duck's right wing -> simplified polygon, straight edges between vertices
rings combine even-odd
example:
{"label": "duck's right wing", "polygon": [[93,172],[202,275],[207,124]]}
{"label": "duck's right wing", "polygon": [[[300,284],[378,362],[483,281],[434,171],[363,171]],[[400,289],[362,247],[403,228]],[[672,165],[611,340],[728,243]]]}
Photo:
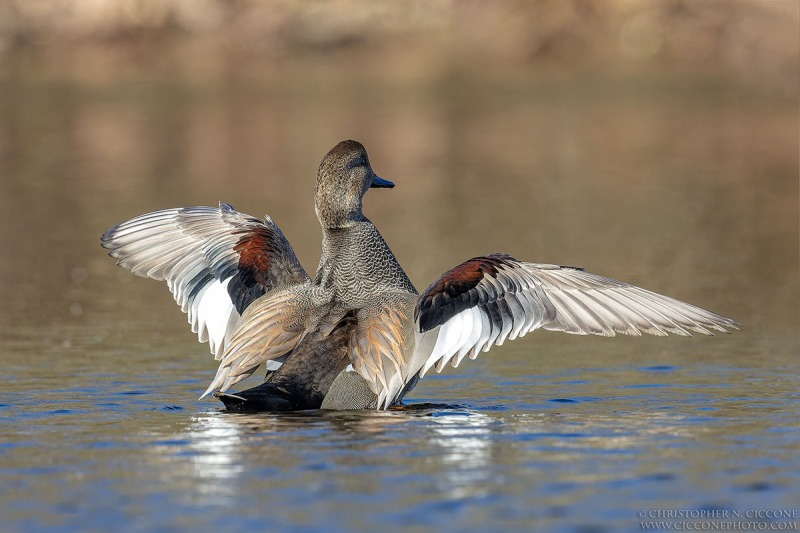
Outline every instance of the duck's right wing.
{"label": "duck's right wing", "polygon": [[[201,342],[209,341],[215,359],[221,359],[230,341],[239,318],[258,299],[266,295],[276,305],[287,306],[286,299],[304,293],[311,281],[300,264],[289,242],[271,218],[260,219],[237,212],[232,206],[221,202],[220,207],[193,207],[168,209],[142,215],[109,229],[101,238],[101,244],[120,265],[140,276],[166,281],[176,301],[188,315],[189,321]],[[297,317],[290,320],[275,320],[271,335],[287,345],[286,336],[297,338],[296,332],[287,332],[284,328],[292,329]],[[302,305],[288,307],[301,312]]]}
{"label": "duck's right wing", "polygon": [[634,335],[648,334],[659,335],[675,334],[689,336],[691,331],[708,335],[740,327],[736,321],[678,300],[637,287],[624,282],[589,273],[577,268],[523,262],[505,254],[492,254],[471,259],[445,273],[419,297],[414,318],[419,341],[407,375],[423,376],[432,366],[439,372],[449,361],[455,368],[467,354],[474,359],[478,353],[538,328],[574,334],[612,336],[617,334]]}

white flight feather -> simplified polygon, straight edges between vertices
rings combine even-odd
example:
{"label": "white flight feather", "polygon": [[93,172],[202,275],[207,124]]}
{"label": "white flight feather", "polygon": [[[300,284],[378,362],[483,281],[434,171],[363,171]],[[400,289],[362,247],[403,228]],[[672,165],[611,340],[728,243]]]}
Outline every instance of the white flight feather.
{"label": "white flight feather", "polygon": [[199,303],[196,314],[198,336],[201,340],[206,332],[208,337],[211,353],[217,353],[219,347],[224,342],[231,314],[235,310],[227,289],[230,278],[221,282],[217,280],[209,284],[202,294],[198,295]]}
{"label": "white flight feather", "polygon": [[436,342],[430,356],[425,363],[420,373],[420,377],[424,377],[425,373],[443,356],[451,354],[461,336],[461,329],[464,318],[463,316],[468,310],[457,314],[441,326]]}

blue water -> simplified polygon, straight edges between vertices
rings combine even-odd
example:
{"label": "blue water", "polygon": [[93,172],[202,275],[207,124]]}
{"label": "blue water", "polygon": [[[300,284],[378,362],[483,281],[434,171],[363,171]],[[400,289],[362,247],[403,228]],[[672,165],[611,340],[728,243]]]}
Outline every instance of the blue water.
{"label": "blue water", "polygon": [[0,414],[5,433],[0,451],[0,509],[4,531],[125,532],[233,530],[308,531],[442,530],[447,531],[525,530],[576,531],[640,531],[637,510],[795,508],[800,494],[797,452],[800,447],[800,419],[797,368],[765,373],[763,369],[707,365],[626,367],[571,370],[552,375],[518,375],[512,380],[479,375],[488,369],[478,364],[475,370],[429,379],[405,408],[384,413],[315,411],[276,415],[246,415],[221,412],[213,402],[195,402],[190,398],[204,387],[201,378],[170,385],[149,374],[140,381],[120,381],[118,376],[86,376],[93,386],[0,395]]}

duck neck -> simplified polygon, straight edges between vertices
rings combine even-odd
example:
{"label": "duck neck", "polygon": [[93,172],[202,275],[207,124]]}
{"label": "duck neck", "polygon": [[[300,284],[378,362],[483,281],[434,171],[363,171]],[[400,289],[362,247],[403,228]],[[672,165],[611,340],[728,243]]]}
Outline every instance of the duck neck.
{"label": "duck neck", "polygon": [[371,222],[361,215],[361,220],[343,220],[341,224],[331,226],[323,224],[322,228],[323,233],[321,257],[316,276],[317,283],[326,287],[334,287],[340,284],[342,265],[357,265],[362,254],[360,250],[365,246],[359,244],[366,232],[361,226],[365,224],[374,227]]}
{"label": "duck neck", "polygon": [[332,199],[322,191],[318,190],[315,194],[315,211],[320,224],[324,230],[331,230],[335,231],[341,229],[351,227],[355,224],[366,220],[362,211],[362,202],[361,197],[356,198],[351,198],[347,201],[341,198],[336,198]]}
{"label": "duck neck", "polygon": [[361,214],[361,220],[351,222],[343,227],[323,227],[322,253],[315,280],[316,284],[333,290],[351,300],[357,300],[371,296],[378,290],[394,289],[415,292],[414,288],[381,235],[371,222]]}

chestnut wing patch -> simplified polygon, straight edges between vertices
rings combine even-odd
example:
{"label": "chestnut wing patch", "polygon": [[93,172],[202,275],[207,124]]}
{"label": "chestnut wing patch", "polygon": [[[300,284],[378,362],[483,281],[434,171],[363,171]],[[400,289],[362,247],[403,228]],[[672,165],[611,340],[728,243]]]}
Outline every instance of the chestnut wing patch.
{"label": "chestnut wing patch", "polygon": [[240,315],[253,301],[276,288],[284,288],[307,281],[308,277],[297,259],[288,241],[276,225],[254,225],[247,228],[233,230],[232,235],[239,237],[232,251],[239,256],[236,271],[228,286],[228,291],[237,311]]}
{"label": "chestnut wing patch", "polygon": [[497,296],[491,285],[484,283],[485,289],[475,289],[485,278],[496,279],[500,269],[511,266],[516,260],[510,255],[498,253],[486,256],[477,257],[469,260],[448,271],[424,291],[420,297],[415,312],[415,320],[421,332],[427,331],[443,324],[460,312],[468,308],[486,304],[492,296]]}

